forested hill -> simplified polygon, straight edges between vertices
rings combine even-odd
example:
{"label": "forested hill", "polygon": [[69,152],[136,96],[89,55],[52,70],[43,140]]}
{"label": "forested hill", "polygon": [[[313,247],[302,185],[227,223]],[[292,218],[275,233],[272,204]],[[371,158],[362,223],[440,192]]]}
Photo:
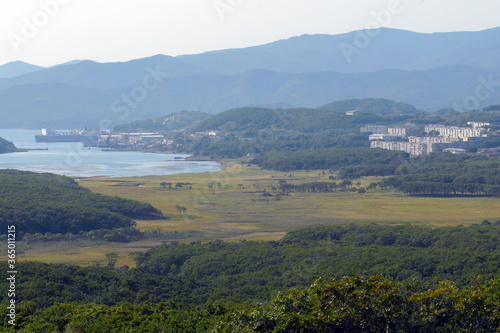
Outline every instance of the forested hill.
{"label": "forested hill", "polygon": [[118,125],[112,129],[116,132],[160,132],[180,130],[191,127],[204,120],[209,118],[211,114],[195,111],[184,111],[151,120],[138,120],[128,124]]}
{"label": "forested hill", "polygon": [[[333,129],[347,131],[347,130],[356,131],[364,124],[389,123],[396,123],[411,119],[418,111],[414,106],[392,100],[382,99],[353,99],[334,102],[315,108],[301,108],[279,109],[249,107],[229,110],[215,115],[201,122],[193,127],[193,131],[219,130],[226,131],[251,131],[276,128],[299,131],[309,133]],[[355,115],[346,115],[346,111],[356,111]]]}
{"label": "forested hill", "polygon": [[[99,303],[114,305],[126,302],[138,304],[144,302],[174,302],[185,308],[192,308],[209,303],[248,302],[265,302],[277,292],[293,287],[307,287],[319,278],[339,278],[356,275],[367,277],[378,273],[402,281],[412,278],[425,283],[432,283],[434,279],[455,281],[459,286],[467,286],[478,274],[484,279],[500,278],[498,255],[500,231],[500,221],[484,222],[482,226],[436,228],[412,226],[353,225],[314,227],[292,231],[280,241],[258,242],[243,241],[237,242],[194,242],[187,244],[173,242],[142,252],[134,253],[137,268],[110,269],[113,265],[106,267],[85,267],[27,262],[19,264],[20,278],[18,301],[32,301],[39,307],[46,307],[58,302]],[[0,282],[0,287],[7,288],[9,283],[5,280]],[[6,293],[0,296],[0,303],[8,297]],[[7,270],[5,262],[0,264],[0,269]]]}
{"label": "forested hill", "polygon": [[18,150],[13,143],[2,138],[0,138],[0,154],[5,153],[13,152],[18,151]]}
{"label": "forested hill", "polygon": [[363,112],[368,112],[378,114],[390,114],[394,115],[405,114],[412,114],[417,112],[417,109],[412,105],[407,103],[397,102],[392,100],[368,98],[366,99],[353,99],[334,102],[318,107],[318,109],[340,112],[352,111]]}
{"label": "forested hill", "polygon": [[75,234],[92,230],[131,227],[136,224],[131,218],[161,218],[162,213],[150,205],[130,200],[93,193],[81,187],[72,179],[68,177],[5,169],[0,171],[0,228],[7,231],[7,226],[15,224],[18,237],[22,237],[25,233],[70,233]]}
{"label": "forested hill", "polygon": [[[173,242],[136,255],[137,268],[92,267],[22,262],[17,265],[19,283],[16,287],[17,331],[30,332],[387,332],[498,332],[500,321],[498,313],[500,289],[498,252],[500,232],[500,221],[491,223],[484,221],[481,226],[437,228],[410,226],[353,225],[314,227],[292,231],[280,241],[260,242],[239,241],[180,244]],[[0,295],[4,318],[7,313],[7,292]],[[0,284],[3,290],[9,290],[9,282],[5,278]],[[10,331],[5,320],[0,326],[0,332]],[[0,262],[0,269],[7,271],[7,261]]]}

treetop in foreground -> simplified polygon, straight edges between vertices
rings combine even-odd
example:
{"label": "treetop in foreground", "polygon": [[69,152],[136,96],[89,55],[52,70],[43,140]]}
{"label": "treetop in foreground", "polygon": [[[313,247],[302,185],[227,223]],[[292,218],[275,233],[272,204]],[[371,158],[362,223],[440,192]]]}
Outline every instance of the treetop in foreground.
{"label": "treetop in foreground", "polygon": [[[125,303],[114,306],[95,304],[59,303],[45,309],[38,309],[31,303],[24,303],[19,308],[17,326],[19,332],[406,332],[497,332],[500,328],[500,280],[481,281],[478,277],[470,286],[460,289],[451,281],[442,281],[429,288],[414,280],[399,282],[378,275],[365,278],[357,276],[343,278],[339,280],[331,279],[324,284],[320,279],[305,289],[290,289],[283,293],[278,293],[269,305],[259,304],[209,304],[205,309],[179,309],[175,303],[163,303],[155,304],[147,302],[136,305]],[[4,322],[0,330],[4,332],[15,331]],[[2,311],[5,315],[6,307],[2,306]]]}

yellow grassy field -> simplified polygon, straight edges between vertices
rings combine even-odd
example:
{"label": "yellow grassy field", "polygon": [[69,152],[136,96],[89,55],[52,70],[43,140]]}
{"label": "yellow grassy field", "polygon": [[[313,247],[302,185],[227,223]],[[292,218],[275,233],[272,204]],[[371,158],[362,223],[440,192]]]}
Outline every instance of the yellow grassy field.
{"label": "yellow grassy field", "polygon": [[[361,195],[357,193],[294,193],[290,196],[283,197],[278,201],[261,196],[263,188],[272,193],[272,187],[277,185],[279,179],[284,179],[290,183],[298,184],[310,181],[329,181],[327,177],[320,176],[318,172],[292,172],[292,175],[270,171],[262,171],[257,168],[233,164],[223,171],[214,173],[190,174],[160,177],[149,177],[122,179],[134,183],[142,183],[144,187],[108,186],[116,184],[116,180],[92,178],[81,180],[79,184],[96,192],[124,197],[150,203],[167,214],[178,214],[175,205],[181,205],[187,208],[186,214],[195,215],[198,219],[185,219],[180,215],[171,221],[138,221],[138,227],[143,230],[160,228],[164,230],[189,230],[233,228],[258,232],[265,231],[285,231],[296,227],[314,224],[356,222],[418,223],[437,225],[469,225],[486,219],[495,221],[500,219],[500,200],[492,198],[431,198],[409,197],[394,191],[377,191]],[[181,183],[189,182],[193,188],[163,189],[160,182]],[[352,181],[355,185],[359,180],[362,186],[381,179],[371,177]],[[211,189],[206,185],[220,182],[220,188],[216,185]]]}
{"label": "yellow grassy field", "polygon": [[[222,239],[278,240],[289,230],[310,225],[345,223],[407,223],[439,226],[480,224],[485,218],[491,221],[500,220],[500,200],[491,198],[420,198],[408,197],[394,191],[376,191],[364,194],[352,193],[294,193],[279,200],[262,196],[262,189],[271,192],[281,178],[295,184],[312,181],[328,181],[328,173],[324,177],[321,171],[282,173],[232,163],[221,172],[112,179],[94,178],[80,179],[79,184],[97,193],[118,196],[150,203],[171,218],[167,220],[137,221],[137,227],[141,230],[156,230],[184,232],[197,231],[199,236],[181,241]],[[26,250],[24,258],[52,262],[89,264],[104,260],[104,253],[115,252],[120,254],[118,265],[134,265],[127,253],[145,250],[162,242],[146,240],[127,244],[103,243],[85,247],[64,243],[65,255],[59,250],[36,254],[36,247]],[[364,186],[381,179],[370,177],[352,181],[355,186],[358,181]],[[184,206],[188,210],[183,214],[177,212],[176,205]],[[172,189],[162,187],[161,182],[172,183]],[[176,188],[176,183],[190,183],[191,185]]]}

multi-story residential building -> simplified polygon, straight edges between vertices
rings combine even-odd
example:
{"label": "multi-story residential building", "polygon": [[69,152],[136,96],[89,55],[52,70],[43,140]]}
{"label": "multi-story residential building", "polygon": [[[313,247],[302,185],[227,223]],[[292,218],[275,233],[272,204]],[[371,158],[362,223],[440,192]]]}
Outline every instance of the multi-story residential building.
{"label": "multi-story residential building", "polygon": [[402,127],[390,127],[387,130],[389,135],[390,134],[399,135],[403,135],[405,136],[409,134],[410,134],[410,130],[408,128]]}
{"label": "multi-story residential building", "polygon": [[[440,134],[437,136],[423,137],[409,136],[409,129],[402,127],[372,126],[366,126],[361,128],[361,132],[373,132],[374,134],[370,135],[370,144],[371,148],[379,148],[391,150],[404,151],[412,155],[425,155],[434,152],[450,151],[455,153],[464,151],[463,149],[473,144],[478,145],[487,138],[487,130],[481,126],[488,126],[490,123],[480,122],[468,122],[473,127],[462,127],[438,125],[429,125],[425,127],[425,132],[429,133],[434,131]],[[401,138],[408,137],[408,142],[402,142]],[[375,133],[377,132],[385,132],[383,133]]]}
{"label": "multi-story residential building", "polygon": [[464,138],[475,137],[480,137],[485,136],[487,131],[485,129],[481,128],[458,127],[456,126],[432,125],[425,126],[425,132],[429,133],[430,132],[434,131],[438,132],[441,137],[460,138],[465,139],[464,142],[468,140]]}
{"label": "multi-story residential building", "polygon": [[425,155],[434,152],[440,152],[447,148],[456,148],[463,147],[464,143],[457,138],[429,137],[420,137],[410,136],[408,138],[408,142],[401,142],[389,141],[373,140],[370,144],[371,148],[380,148],[390,150],[404,151],[414,156]]}
{"label": "multi-story residential building", "polygon": [[427,144],[420,143],[400,142],[388,141],[390,142],[384,141],[371,141],[370,145],[372,149],[373,148],[380,148],[388,150],[403,151],[410,154],[415,156],[427,154]]}
{"label": "multi-story residential building", "polygon": [[370,141],[374,140],[391,141],[398,140],[405,138],[405,136],[401,134],[372,134],[368,137]]}
{"label": "multi-story residential building", "polygon": [[466,123],[474,128],[481,128],[486,126],[490,126],[490,123],[488,122],[468,122]]}
{"label": "multi-story residential building", "polygon": [[410,134],[410,129],[405,127],[392,127],[376,125],[367,125],[369,126],[364,126],[360,128],[360,132],[363,133],[370,132],[374,134],[394,134],[402,135],[406,136],[406,135]]}

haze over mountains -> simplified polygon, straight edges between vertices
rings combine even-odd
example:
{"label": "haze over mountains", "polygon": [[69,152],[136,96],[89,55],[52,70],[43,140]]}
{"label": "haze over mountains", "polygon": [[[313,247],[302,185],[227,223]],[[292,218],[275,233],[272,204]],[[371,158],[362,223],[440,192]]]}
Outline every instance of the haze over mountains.
{"label": "haze over mountains", "polygon": [[282,107],[316,107],[338,100],[354,98],[386,98],[415,105],[419,109],[433,111],[441,108],[454,107],[459,110],[500,103],[500,28],[476,32],[463,32],[424,34],[383,28],[376,31],[361,31],[338,35],[305,35],[254,47],[209,52],[201,54],[173,57],[161,55],[119,63],[99,63],[91,61],[77,61],[44,69],[19,62],[0,66],[0,111],[3,127],[37,128],[47,126],[57,127],[96,126],[101,122],[118,124],[140,119],[149,119],[184,110],[196,110],[215,113],[232,108],[249,106]]}
{"label": "haze over mountains", "polygon": [[34,72],[45,68],[43,67],[33,65],[19,61],[15,61],[6,64],[0,67],[0,78],[9,78],[18,76]]}

